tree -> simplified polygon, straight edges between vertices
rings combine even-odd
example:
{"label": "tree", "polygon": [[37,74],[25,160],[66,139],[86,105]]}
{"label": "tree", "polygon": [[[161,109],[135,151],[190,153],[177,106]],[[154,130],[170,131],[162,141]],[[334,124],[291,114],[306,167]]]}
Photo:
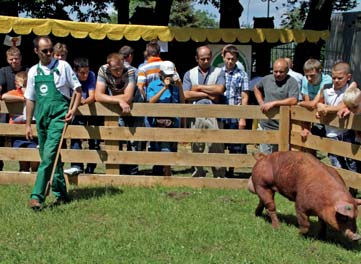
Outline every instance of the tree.
{"label": "tree", "polygon": [[12,0],[3,0],[0,5],[1,13],[7,15],[18,16],[18,14],[23,13],[29,17],[38,18],[52,18],[70,20],[73,18],[79,21],[102,22],[110,18],[107,11],[107,4],[114,1],[108,0],[91,1],[83,0],[34,0],[36,1],[20,0],[16,1]]}
{"label": "tree", "polygon": [[[306,9],[307,17],[304,24],[303,29],[316,30],[327,30],[330,28],[331,20],[331,15],[333,10],[337,10],[344,11],[357,6],[357,0],[332,0],[328,1],[320,0],[312,0],[308,3],[305,1],[300,1],[304,3],[303,9]],[[321,51],[325,43],[324,41],[320,41],[317,43],[309,43],[307,42],[298,44],[295,51],[294,63],[294,67],[296,71],[303,72],[303,65],[306,60],[310,58],[321,59]],[[298,0],[292,0],[295,4]]]}
{"label": "tree", "polygon": [[201,4],[207,5],[205,4],[211,4],[215,7],[219,9],[220,15],[220,20],[219,27],[222,28],[240,28],[239,19],[239,17],[241,17],[243,11],[243,7],[240,3],[239,0],[199,0],[197,1]]}
{"label": "tree", "polygon": [[218,26],[215,20],[215,16],[205,11],[201,11],[199,10],[195,11],[193,5],[193,0],[175,0],[172,7],[170,17],[169,26],[187,27],[210,28],[214,28]]}

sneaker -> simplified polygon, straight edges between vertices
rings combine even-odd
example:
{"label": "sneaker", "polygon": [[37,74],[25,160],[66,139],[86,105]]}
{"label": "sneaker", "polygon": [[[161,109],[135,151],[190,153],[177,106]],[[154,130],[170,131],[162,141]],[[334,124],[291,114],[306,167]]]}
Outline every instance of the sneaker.
{"label": "sneaker", "polygon": [[192,172],[192,177],[206,177],[206,172],[204,170],[200,170],[196,168],[195,169],[193,173]]}
{"label": "sneaker", "polygon": [[40,200],[35,199],[31,199],[28,204],[29,207],[35,211],[40,211],[42,208],[42,204],[38,201]]}
{"label": "sneaker", "polygon": [[79,174],[82,173],[82,170],[76,167],[74,167],[64,170],[64,173],[70,176],[74,176]]}

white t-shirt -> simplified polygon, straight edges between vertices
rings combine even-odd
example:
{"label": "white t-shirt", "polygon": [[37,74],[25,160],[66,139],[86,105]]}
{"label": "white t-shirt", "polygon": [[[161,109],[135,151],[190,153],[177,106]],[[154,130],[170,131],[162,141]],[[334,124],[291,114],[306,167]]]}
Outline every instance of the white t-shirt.
{"label": "white t-shirt", "polygon": [[[341,89],[336,91],[332,85],[332,88],[324,89],[323,92],[325,103],[327,105],[337,106],[343,99],[344,93],[348,86],[348,84],[347,84]],[[333,127],[331,126],[325,126],[326,132],[326,136],[329,137],[335,137],[342,134],[346,132],[348,130]]]}
{"label": "white t-shirt", "polygon": [[[56,87],[60,93],[61,93],[65,96],[70,99],[71,95],[70,91],[74,90],[78,87],[82,87],[76,75],[70,65],[66,61],[60,60],[52,59],[51,63],[46,66],[40,65],[40,67],[43,71],[45,75],[49,75],[52,69],[56,67],[59,70],[56,72],[54,72],[54,79]],[[30,68],[28,74],[27,87],[24,96],[27,99],[34,101],[36,101],[35,82],[35,77],[38,73],[37,74],[37,69],[39,64],[37,64]]]}

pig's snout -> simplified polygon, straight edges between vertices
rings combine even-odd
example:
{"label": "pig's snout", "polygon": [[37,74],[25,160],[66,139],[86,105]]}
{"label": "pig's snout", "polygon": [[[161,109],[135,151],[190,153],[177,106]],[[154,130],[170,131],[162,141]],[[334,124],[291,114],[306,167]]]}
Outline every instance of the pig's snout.
{"label": "pig's snout", "polygon": [[348,229],[349,230],[346,230],[345,234],[347,238],[353,241],[357,241],[361,239],[361,236],[359,234],[355,233]]}

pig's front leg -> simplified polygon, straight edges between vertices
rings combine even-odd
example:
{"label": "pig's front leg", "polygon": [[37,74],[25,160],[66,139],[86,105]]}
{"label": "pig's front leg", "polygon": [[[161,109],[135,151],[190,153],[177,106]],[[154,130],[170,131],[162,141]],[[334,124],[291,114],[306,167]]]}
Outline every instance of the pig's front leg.
{"label": "pig's front leg", "polygon": [[319,216],[318,220],[320,227],[319,231],[318,236],[321,240],[324,240],[326,237],[326,233],[327,225],[325,221],[323,221]]}
{"label": "pig's front leg", "polygon": [[310,226],[309,218],[307,214],[301,210],[296,206],[296,213],[297,219],[299,226],[299,232],[302,236],[303,235],[307,233],[308,233]]}

